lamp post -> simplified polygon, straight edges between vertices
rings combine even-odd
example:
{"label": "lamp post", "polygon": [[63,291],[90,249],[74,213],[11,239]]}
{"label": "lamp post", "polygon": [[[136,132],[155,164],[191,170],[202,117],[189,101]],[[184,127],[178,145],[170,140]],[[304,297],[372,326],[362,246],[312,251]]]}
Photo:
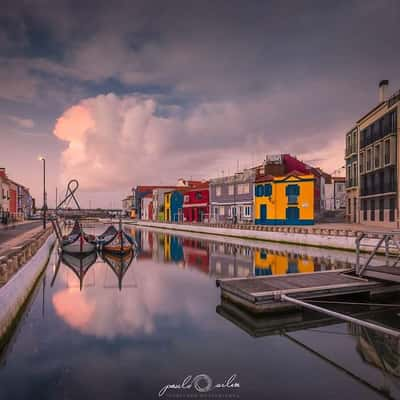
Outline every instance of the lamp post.
{"label": "lamp post", "polygon": [[38,160],[43,161],[43,229],[46,229],[46,215],[47,211],[46,192],[46,161],[44,157],[42,156],[40,156]]}

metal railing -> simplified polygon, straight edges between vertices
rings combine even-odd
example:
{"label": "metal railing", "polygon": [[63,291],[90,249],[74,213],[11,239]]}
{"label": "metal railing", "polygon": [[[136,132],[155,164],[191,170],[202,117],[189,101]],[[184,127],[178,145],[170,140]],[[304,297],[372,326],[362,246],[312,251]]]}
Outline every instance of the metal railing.
{"label": "metal railing", "polygon": [[[400,260],[400,231],[394,231],[390,232],[359,232],[356,238],[356,273],[361,277],[376,256],[384,254],[385,258],[385,265],[389,267],[396,267]],[[372,249],[365,263],[361,264],[361,252],[365,252],[368,248]],[[365,243],[365,239],[375,239],[375,243],[371,244],[369,243]]]}

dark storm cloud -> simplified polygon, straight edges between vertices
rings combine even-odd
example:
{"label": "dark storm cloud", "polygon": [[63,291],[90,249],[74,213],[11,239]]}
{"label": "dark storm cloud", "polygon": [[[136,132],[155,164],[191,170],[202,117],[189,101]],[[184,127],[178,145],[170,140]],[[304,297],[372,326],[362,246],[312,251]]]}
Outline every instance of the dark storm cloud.
{"label": "dark storm cloud", "polygon": [[[0,82],[6,89],[0,96],[7,102],[41,102],[49,105],[48,111],[54,120],[59,115],[61,106],[65,109],[84,97],[94,97],[101,93],[113,92],[120,95],[145,94],[157,99],[157,107],[164,105],[176,106],[185,125],[185,130],[178,130],[168,146],[170,153],[197,150],[211,166],[217,151],[230,151],[236,155],[243,151],[250,152],[252,147],[303,154],[316,154],[315,158],[334,157],[333,166],[342,158],[343,134],[357,118],[377,102],[377,81],[389,78],[393,92],[400,87],[400,54],[397,49],[400,6],[399,1],[250,1],[50,1],[6,2],[0,16]],[[337,151],[327,155],[326,145]],[[179,165],[171,166],[171,170],[179,170]]]}

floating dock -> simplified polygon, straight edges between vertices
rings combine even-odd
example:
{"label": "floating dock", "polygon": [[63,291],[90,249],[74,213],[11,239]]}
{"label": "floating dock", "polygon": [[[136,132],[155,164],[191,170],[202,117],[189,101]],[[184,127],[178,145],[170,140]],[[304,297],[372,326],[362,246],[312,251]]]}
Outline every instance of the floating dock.
{"label": "floating dock", "polygon": [[253,313],[270,313],[296,309],[296,305],[282,300],[282,295],[290,296],[293,299],[307,299],[336,296],[363,294],[369,294],[374,291],[382,291],[382,289],[390,289],[391,284],[362,278],[349,274],[350,270],[337,270],[333,271],[306,273],[302,273],[274,276],[264,276],[248,278],[217,279],[216,284],[221,290],[221,297]]}

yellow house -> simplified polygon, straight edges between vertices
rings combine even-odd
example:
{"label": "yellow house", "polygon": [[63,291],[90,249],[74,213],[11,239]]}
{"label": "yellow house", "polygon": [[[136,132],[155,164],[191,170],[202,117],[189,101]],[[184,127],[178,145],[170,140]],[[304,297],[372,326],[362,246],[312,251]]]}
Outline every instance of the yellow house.
{"label": "yellow house", "polygon": [[303,258],[297,257],[292,257],[282,254],[269,252],[264,249],[256,249],[254,255],[255,276],[266,275],[281,275],[291,273],[295,273],[314,272],[315,267],[313,259],[310,257]]}
{"label": "yellow house", "polygon": [[164,194],[164,221],[171,221],[171,198],[172,192],[168,192]]}
{"label": "yellow house", "polygon": [[255,224],[262,225],[309,225],[314,224],[314,175],[303,175],[295,171],[283,177],[275,177],[269,176],[256,179],[254,191],[254,214]]}

